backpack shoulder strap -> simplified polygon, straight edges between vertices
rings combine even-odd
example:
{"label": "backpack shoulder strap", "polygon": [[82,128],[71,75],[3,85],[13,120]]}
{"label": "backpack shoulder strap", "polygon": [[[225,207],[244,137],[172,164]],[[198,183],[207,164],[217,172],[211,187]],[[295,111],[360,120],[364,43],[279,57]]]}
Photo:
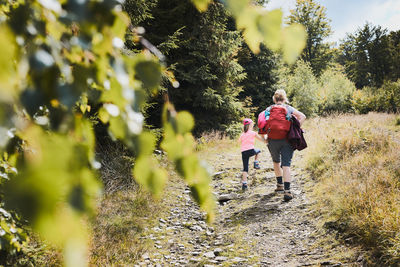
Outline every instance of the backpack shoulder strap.
{"label": "backpack shoulder strap", "polygon": [[289,105],[287,105],[285,104],[286,111],[287,111],[286,115],[286,119],[289,121],[291,119],[293,111],[291,108],[289,112]]}
{"label": "backpack shoulder strap", "polygon": [[264,115],[265,113],[265,119],[268,120],[269,120],[270,114],[270,112],[271,108],[275,105],[270,105],[272,106],[267,107],[267,110],[266,108]]}

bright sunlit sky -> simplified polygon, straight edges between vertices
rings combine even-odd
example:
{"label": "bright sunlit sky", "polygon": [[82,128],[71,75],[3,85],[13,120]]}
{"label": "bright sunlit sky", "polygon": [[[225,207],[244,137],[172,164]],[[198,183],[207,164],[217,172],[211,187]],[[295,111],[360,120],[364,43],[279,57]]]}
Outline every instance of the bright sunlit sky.
{"label": "bright sunlit sky", "polygon": [[[400,0],[317,0],[317,2],[326,8],[327,17],[332,20],[330,24],[333,32],[328,41],[337,42],[345,37],[347,33],[354,33],[357,29],[363,27],[367,21],[376,26],[378,25],[391,31],[395,31],[400,30]],[[296,0],[270,0],[270,2],[266,7],[269,9],[282,8],[285,17],[290,14],[289,10],[295,7]]]}

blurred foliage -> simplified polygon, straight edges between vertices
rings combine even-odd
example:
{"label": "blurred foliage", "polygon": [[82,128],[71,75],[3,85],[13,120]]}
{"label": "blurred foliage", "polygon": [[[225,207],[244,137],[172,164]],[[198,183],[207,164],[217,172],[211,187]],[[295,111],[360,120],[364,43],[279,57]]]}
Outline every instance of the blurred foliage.
{"label": "blurred foliage", "polygon": [[[1,200],[5,199],[5,208],[17,211],[23,221],[27,220],[42,237],[63,248],[65,266],[85,266],[89,231],[84,221],[93,215],[96,199],[102,191],[96,172],[102,166],[95,156],[95,139],[94,124],[103,124],[111,138],[122,142],[135,153],[133,173],[136,181],[152,192],[155,196],[160,197],[167,178],[166,170],[160,168],[152,154],[157,140],[153,133],[143,129],[146,96],[157,93],[160,83],[164,79],[172,83],[174,87],[180,86],[173,74],[163,63],[165,57],[150,43],[141,36],[143,32],[141,28],[132,27],[130,19],[123,8],[134,17],[137,12],[128,0],[127,6],[121,7],[121,1],[111,0],[98,1],[78,0],[61,1],[51,0],[2,0],[0,11],[0,32],[2,53],[0,57],[0,128],[1,134],[0,145],[2,160],[14,174],[5,182],[1,181]],[[206,167],[194,154],[194,140],[190,132],[194,126],[194,118],[187,112],[177,113],[170,102],[166,101],[163,113],[164,135],[161,145],[190,187],[193,195],[212,221],[214,201],[208,184],[210,177]],[[249,46],[254,52],[258,52],[261,40],[272,49],[281,49],[287,62],[293,62],[303,47],[305,34],[301,26],[295,25],[285,28],[281,27],[282,13],[278,10],[268,12],[244,1],[226,1],[226,7],[236,19],[237,24]],[[1,250],[11,253],[25,244],[26,236],[5,209],[1,216]],[[137,11],[144,16],[133,22],[138,22],[151,15],[147,11],[155,2],[138,1],[143,11]],[[124,50],[125,37],[131,42],[140,42],[144,47],[130,53]],[[217,101],[224,105],[224,99],[215,94],[215,89],[210,87],[206,91],[213,106]],[[204,11],[208,7],[209,1],[195,1],[195,6]],[[216,17],[219,11],[211,10],[208,14]],[[203,42],[209,41],[210,36],[203,36]],[[236,75],[240,72],[232,72],[228,75]]]}
{"label": "blurred foliage", "polygon": [[[2,158],[19,171],[4,186],[4,198],[8,209],[17,210],[43,237],[64,248],[64,258],[66,266],[78,266],[85,265],[87,237],[87,229],[81,220],[93,214],[94,202],[101,191],[96,170],[102,165],[96,160],[94,152],[95,142],[93,123],[106,125],[110,136],[123,142],[136,153],[136,162],[134,171],[136,180],[158,196],[167,175],[152,158],[155,139],[152,134],[143,130],[143,116],[141,111],[144,104],[144,92],[157,89],[164,66],[146,49],[133,55],[120,52],[124,45],[124,37],[130,22],[117,1],[68,1],[61,4],[57,1],[11,1],[2,5],[2,15],[5,21],[1,25],[0,32],[6,53],[0,57],[2,72],[1,80]],[[25,240],[17,228],[9,227],[3,222],[0,228],[7,233],[1,236],[2,250],[18,249]],[[200,197],[196,198],[202,206],[206,202],[199,187]],[[210,206],[211,197],[207,204],[207,212],[212,213]],[[196,168],[196,161],[187,166]]]}
{"label": "blurred foliage", "polygon": [[269,48],[275,51],[281,51],[283,58],[287,63],[291,64],[295,62],[298,56],[304,48],[307,36],[303,25],[295,23],[285,27],[282,26],[282,18],[283,14],[280,9],[269,11],[257,4],[253,4],[248,0],[243,1],[231,0],[226,0],[224,2],[228,10],[236,20],[237,28],[243,32],[243,36],[248,46],[254,53],[258,53],[260,50],[260,45],[262,42]]}

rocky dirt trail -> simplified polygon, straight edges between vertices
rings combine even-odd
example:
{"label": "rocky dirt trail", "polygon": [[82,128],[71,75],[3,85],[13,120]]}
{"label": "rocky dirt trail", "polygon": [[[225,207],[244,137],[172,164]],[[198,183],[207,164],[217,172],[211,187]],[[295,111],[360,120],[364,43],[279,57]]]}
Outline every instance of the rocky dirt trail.
{"label": "rocky dirt trail", "polygon": [[[312,202],[307,196],[306,183],[312,183],[300,169],[294,165],[292,172],[293,177],[292,188],[294,199],[289,202],[283,202],[283,194],[274,193],[276,183],[268,151],[264,149],[261,155],[261,170],[256,170],[250,167],[249,184],[249,189],[243,193],[240,187],[241,163],[241,155],[231,148],[225,151],[218,149],[200,155],[214,170],[212,185],[215,195],[218,200],[216,219],[212,225],[207,225],[204,219],[204,215],[190,197],[189,190],[180,182],[169,183],[169,197],[165,198],[166,213],[160,214],[159,225],[148,230],[145,237],[154,240],[154,249],[143,255],[141,261],[137,266],[362,266],[362,257],[354,256],[340,256],[350,248],[339,243],[331,244],[323,244],[331,240],[326,238],[325,232],[318,230],[316,214],[312,209]],[[296,155],[294,160],[295,164],[300,156]]]}

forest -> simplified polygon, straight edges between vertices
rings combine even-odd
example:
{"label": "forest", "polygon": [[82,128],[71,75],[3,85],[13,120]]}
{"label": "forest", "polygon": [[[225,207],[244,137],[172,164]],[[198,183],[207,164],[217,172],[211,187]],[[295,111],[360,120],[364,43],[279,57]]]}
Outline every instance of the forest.
{"label": "forest", "polygon": [[[286,18],[280,9],[270,10],[264,8],[269,0],[56,0],[0,0],[0,35],[1,39],[0,74],[0,266],[123,266],[138,263],[142,250],[124,262],[113,259],[101,260],[96,234],[104,231],[99,220],[107,199],[117,195],[122,203],[127,199],[125,192],[130,190],[135,197],[133,213],[149,218],[159,211],[172,183],[183,183],[208,223],[215,223],[219,217],[212,184],[214,175],[203,159],[220,143],[230,147],[242,132],[244,118],[257,119],[258,114],[273,103],[272,96],[277,89],[285,89],[292,106],[303,112],[310,121],[310,152],[305,155],[304,169],[330,193],[338,189],[326,182],[342,170],[338,165],[358,154],[366,157],[353,165],[377,166],[375,175],[388,179],[370,182],[383,191],[372,194],[378,203],[389,189],[392,199],[384,199],[388,206],[375,207],[375,202],[347,204],[335,201],[335,196],[324,202],[325,208],[338,205],[335,229],[352,234],[369,254],[368,263],[393,265],[400,264],[399,210],[395,203],[400,204],[399,165],[393,162],[397,155],[392,149],[400,144],[398,137],[400,121],[400,30],[392,31],[371,23],[361,25],[335,45],[327,40],[333,31],[325,8],[315,0],[296,0],[296,6]],[[367,177],[369,172],[354,173],[350,167],[343,177]],[[153,224],[142,218],[138,229],[151,228]],[[363,214],[364,221],[353,219],[348,211],[356,211],[354,217]],[[370,225],[368,209],[377,216]],[[358,197],[370,200],[370,196],[359,191]],[[376,152],[383,157],[366,158]],[[138,238],[133,245],[142,246]],[[339,125],[337,132],[328,130]],[[385,136],[385,143],[376,136]],[[175,181],[174,174],[182,178]]]}

